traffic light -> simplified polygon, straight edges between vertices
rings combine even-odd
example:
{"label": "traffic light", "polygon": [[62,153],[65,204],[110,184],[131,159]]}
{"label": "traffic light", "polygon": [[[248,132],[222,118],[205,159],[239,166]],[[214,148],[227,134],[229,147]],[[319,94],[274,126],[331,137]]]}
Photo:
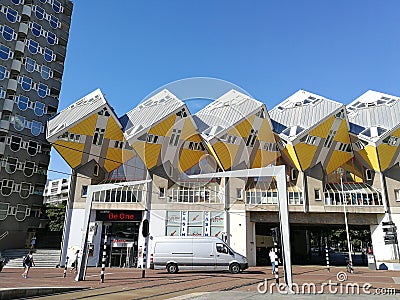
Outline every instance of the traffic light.
{"label": "traffic light", "polygon": [[142,236],[145,237],[149,236],[149,222],[146,218],[144,221],[143,219],[142,230]]}
{"label": "traffic light", "polygon": [[271,231],[271,235],[273,239],[274,242],[278,242],[277,241],[279,237],[279,229],[278,227],[274,227],[270,229]]}

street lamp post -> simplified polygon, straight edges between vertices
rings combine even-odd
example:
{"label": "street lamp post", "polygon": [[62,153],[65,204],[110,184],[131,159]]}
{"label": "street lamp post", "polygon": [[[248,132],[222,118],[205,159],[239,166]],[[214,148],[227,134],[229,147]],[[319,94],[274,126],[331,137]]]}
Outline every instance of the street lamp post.
{"label": "street lamp post", "polygon": [[343,206],[345,223],[346,232],[348,245],[348,250],[349,260],[350,270],[352,270],[353,266],[351,252],[350,243],[350,239],[348,226],[348,222],[346,208],[346,202],[343,185],[343,181],[344,169],[339,167],[338,172],[340,176],[341,189],[343,202]]}

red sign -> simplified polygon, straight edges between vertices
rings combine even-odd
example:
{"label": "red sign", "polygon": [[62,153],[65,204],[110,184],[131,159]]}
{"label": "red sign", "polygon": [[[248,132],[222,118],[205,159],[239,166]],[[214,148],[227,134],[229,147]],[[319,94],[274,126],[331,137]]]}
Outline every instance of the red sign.
{"label": "red sign", "polygon": [[131,221],[140,222],[142,218],[142,212],[140,211],[124,211],[118,210],[120,211],[97,211],[96,218],[97,221]]}

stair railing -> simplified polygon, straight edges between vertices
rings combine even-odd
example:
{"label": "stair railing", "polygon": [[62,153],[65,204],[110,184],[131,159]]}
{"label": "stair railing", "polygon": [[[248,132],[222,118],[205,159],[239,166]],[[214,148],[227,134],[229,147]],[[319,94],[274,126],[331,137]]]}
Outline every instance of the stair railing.
{"label": "stair railing", "polygon": [[0,235],[0,241],[3,239],[7,236],[8,236],[9,232],[7,231],[6,231]]}

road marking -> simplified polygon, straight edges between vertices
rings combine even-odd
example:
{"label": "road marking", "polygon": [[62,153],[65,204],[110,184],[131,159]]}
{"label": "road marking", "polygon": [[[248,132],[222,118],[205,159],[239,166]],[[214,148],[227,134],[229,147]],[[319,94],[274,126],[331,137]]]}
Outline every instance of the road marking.
{"label": "road marking", "polygon": [[396,284],[400,284],[400,277],[392,277],[393,280]]}
{"label": "road marking", "polygon": [[201,296],[212,293],[210,292],[195,292],[197,293],[192,293],[184,295],[171,298],[168,299],[175,300],[182,300],[189,299],[195,297]]}
{"label": "road marking", "polygon": [[[88,275],[84,277],[98,277],[101,275],[97,274],[93,274],[95,275]],[[115,273],[104,273],[104,275],[110,275]]]}

